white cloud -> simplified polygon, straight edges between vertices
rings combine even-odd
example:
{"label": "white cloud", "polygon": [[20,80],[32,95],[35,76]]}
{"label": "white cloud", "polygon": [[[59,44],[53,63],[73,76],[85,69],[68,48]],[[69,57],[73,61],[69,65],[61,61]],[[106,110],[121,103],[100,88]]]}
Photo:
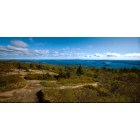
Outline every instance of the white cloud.
{"label": "white cloud", "polygon": [[110,57],[120,57],[120,54],[116,53],[106,53],[105,56]]}
{"label": "white cloud", "polygon": [[5,58],[7,55],[7,59],[8,57],[12,57],[14,58],[15,56],[24,57],[22,58],[26,57],[33,58],[31,57],[42,56],[46,56],[50,53],[51,53],[50,51],[46,49],[42,50],[34,50],[27,47],[17,47],[9,45],[7,46],[0,46],[0,55],[2,59],[3,55]]}
{"label": "white cloud", "polygon": [[102,57],[103,55],[98,53],[93,56],[97,57]]}
{"label": "white cloud", "polygon": [[66,46],[68,47],[62,48],[62,51],[80,51],[82,49],[78,47],[70,47]]}
{"label": "white cloud", "polygon": [[19,40],[12,40],[11,43],[12,46],[24,48],[28,47],[28,44],[23,41]]}
{"label": "white cloud", "polygon": [[106,59],[140,59],[140,53],[132,53],[126,54],[112,53],[102,53],[104,54],[97,53],[99,54],[95,54],[94,56],[99,58]]}
{"label": "white cloud", "polygon": [[140,59],[140,53],[128,53],[130,54],[125,54],[126,57],[139,57]]}
{"label": "white cloud", "polygon": [[[10,45],[4,46],[0,46],[0,58],[57,58],[55,59],[63,58],[76,59],[74,58],[83,59],[118,59],[129,59],[140,60],[140,53],[129,53],[125,54],[113,53],[103,53],[89,54],[84,52],[78,51],[82,48],[73,48],[67,47],[62,49],[58,51],[51,50],[45,49],[31,49],[27,43],[20,40],[13,40]],[[45,45],[41,43],[37,45]],[[46,45],[45,46],[46,48]]]}
{"label": "white cloud", "polygon": [[62,51],[65,51],[70,50],[70,47],[66,46],[68,47],[62,48]]}
{"label": "white cloud", "polygon": [[14,46],[9,45],[7,46],[1,46],[0,48],[0,52],[4,51],[8,53],[8,52],[12,53],[10,52],[15,52],[16,54],[20,52],[24,52],[28,50],[27,48],[18,48]]}

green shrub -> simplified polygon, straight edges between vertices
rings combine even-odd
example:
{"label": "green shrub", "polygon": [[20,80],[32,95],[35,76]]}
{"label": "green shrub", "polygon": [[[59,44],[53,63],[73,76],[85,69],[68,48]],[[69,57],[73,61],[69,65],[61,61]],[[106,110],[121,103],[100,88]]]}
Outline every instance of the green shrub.
{"label": "green shrub", "polygon": [[29,74],[24,77],[24,78],[28,80],[53,80],[54,78],[52,75],[48,74]]}
{"label": "green shrub", "polygon": [[10,75],[2,76],[1,74],[0,79],[0,90],[1,92],[10,90],[18,88],[21,88],[25,86],[25,80],[21,77],[18,75]]}
{"label": "green shrub", "polygon": [[82,66],[81,65],[77,68],[77,72],[76,72],[79,77],[81,75],[84,74],[84,71]]}

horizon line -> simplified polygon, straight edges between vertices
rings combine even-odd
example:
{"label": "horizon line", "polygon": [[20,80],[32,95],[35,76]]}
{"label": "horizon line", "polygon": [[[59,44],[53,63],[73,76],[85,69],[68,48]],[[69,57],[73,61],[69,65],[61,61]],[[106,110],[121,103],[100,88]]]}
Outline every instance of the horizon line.
{"label": "horizon line", "polygon": [[46,58],[39,59],[33,58],[0,58],[0,60],[123,60],[136,61],[140,61],[139,59],[82,59],[78,58],[80,59],[70,58],[71,59],[61,58],[57,59],[51,58],[50,59]]}

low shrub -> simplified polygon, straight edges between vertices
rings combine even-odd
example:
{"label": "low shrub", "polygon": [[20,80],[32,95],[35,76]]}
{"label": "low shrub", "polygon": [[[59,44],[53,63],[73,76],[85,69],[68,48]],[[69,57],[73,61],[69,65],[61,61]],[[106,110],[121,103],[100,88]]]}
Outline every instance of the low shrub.
{"label": "low shrub", "polygon": [[0,92],[6,91],[14,89],[21,88],[25,86],[25,80],[21,77],[18,75],[10,75],[2,76],[1,74],[0,79]]}
{"label": "low shrub", "polygon": [[26,80],[53,80],[55,78],[51,75],[47,74],[29,74],[24,77]]}

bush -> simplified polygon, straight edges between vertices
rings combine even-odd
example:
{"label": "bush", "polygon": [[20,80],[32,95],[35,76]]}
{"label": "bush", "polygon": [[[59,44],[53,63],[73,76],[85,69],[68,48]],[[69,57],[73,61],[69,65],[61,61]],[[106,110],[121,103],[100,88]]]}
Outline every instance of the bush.
{"label": "bush", "polygon": [[26,80],[53,80],[54,78],[52,75],[48,74],[29,74],[24,77]]}
{"label": "bush", "polygon": [[0,90],[1,92],[11,90],[18,88],[21,88],[25,86],[25,80],[21,77],[18,75],[7,75],[5,76],[0,76]]}
{"label": "bush", "polygon": [[79,77],[81,75],[84,74],[84,71],[82,66],[81,65],[77,68],[77,72],[76,72]]}
{"label": "bush", "polygon": [[11,72],[14,67],[12,63],[8,62],[7,63],[5,62],[1,63],[3,62],[0,62],[0,74]]}

